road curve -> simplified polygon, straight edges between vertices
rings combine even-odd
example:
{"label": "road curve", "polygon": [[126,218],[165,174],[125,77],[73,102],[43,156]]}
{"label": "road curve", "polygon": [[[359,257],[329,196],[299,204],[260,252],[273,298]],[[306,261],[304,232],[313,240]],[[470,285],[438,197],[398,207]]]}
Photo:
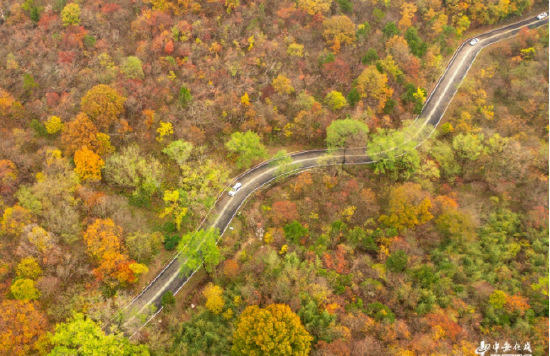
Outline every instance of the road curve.
{"label": "road curve", "polygon": [[[408,130],[417,130],[412,134],[420,136],[418,142],[427,139],[433,130],[429,130],[428,134],[423,137],[422,130],[427,127],[437,127],[453,97],[481,49],[492,44],[516,35],[521,28],[525,26],[533,28],[548,24],[548,18],[540,20],[531,18],[476,36],[481,41],[472,47],[467,39],[458,49],[446,69],[429,96],[415,124]],[[241,206],[250,195],[276,178],[276,168],[270,166],[269,161],[261,164],[235,178],[233,182],[237,180],[242,183],[242,187],[238,194],[232,198],[225,194],[220,195],[219,199],[209,215],[204,227],[216,227],[222,232],[222,236]],[[176,295],[187,281],[188,277],[178,276],[181,264],[178,258],[174,258],[155,278],[125,309],[130,308],[134,311],[143,312],[149,305],[154,304],[159,312],[162,308],[161,299],[165,292],[171,291]],[[296,153],[291,155],[294,164],[298,165],[297,172],[324,165],[337,164],[371,164],[374,160],[367,156],[364,149],[354,151],[349,149],[345,152],[337,152],[332,154],[329,162],[319,160],[328,152],[322,149]],[[149,322],[156,314],[154,314],[145,324]]]}

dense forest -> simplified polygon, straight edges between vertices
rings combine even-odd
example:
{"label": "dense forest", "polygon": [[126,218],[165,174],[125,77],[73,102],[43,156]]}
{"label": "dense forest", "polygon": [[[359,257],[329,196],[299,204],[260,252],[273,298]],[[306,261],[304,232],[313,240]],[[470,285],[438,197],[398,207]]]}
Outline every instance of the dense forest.
{"label": "dense forest", "polygon": [[[549,311],[548,140],[548,26],[521,29],[518,35],[481,51],[430,139],[399,157],[383,155],[372,165],[332,166],[290,174],[292,163],[284,160],[287,152],[316,148],[338,148],[344,134],[353,131],[355,140],[381,145],[415,119],[455,50],[467,38],[547,10],[548,2],[529,0],[302,0],[290,1],[256,0],[0,0],[0,341],[1,355],[434,355],[475,355],[482,339],[498,352],[548,354]],[[119,312],[152,280],[178,250],[191,259],[190,246],[201,246],[203,241],[216,242],[220,231],[196,230],[232,177],[260,162],[275,157],[282,177],[250,197],[218,244],[210,243],[207,258],[196,258],[185,273],[203,265],[176,297],[168,292],[162,298],[163,311],[141,329],[155,309],[128,316]]]}

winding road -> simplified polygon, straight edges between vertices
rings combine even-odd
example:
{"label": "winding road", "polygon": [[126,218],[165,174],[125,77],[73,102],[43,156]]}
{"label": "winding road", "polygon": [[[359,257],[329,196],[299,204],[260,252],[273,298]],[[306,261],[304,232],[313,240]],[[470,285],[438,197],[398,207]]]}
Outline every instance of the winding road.
{"label": "winding road", "polygon": [[[533,28],[548,24],[548,17],[541,20],[534,18],[521,21],[477,36],[480,42],[473,46],[469,45],[470,39],[466,40],[457,50],[448,65],[444,73],[434,87],[414,125],[407,129],[409,136],[416,137],[415,141],[420,143],[427,139],[439,123],[457,90],[481,49],[492,44],[516,35],[521,28],[525,26]],[[277,168],[270,165],[267,161],[245,172],[233,180],[231,184],[237,181],[242,182],[242,188],[233,198],[224,193],[220,195],[214,207],[208,216],[208,221],[203,221],[202,227],[217,227],[223,234],[236,214],[249,196],[262,187],[268,184],[276,178]],[[133,311],[142,312],[153,303],[157,308],[157,314],[162,309],[161,299],[165,292],[171,291],[176,295],[190,278],[179,276],[181,262],[176,255],[156,277],[125,309],[131,308]],[[297,172],[324,165],[337,164],[368,164],[376,160],[365,154],[365,148],[335,152],[331,152],[330,158],[332,162],[323,161],[319,159],[326,156],[327,150],[315,150],[296,153],[291,155],[294,164],[298,166]],[[156,314],[154,314],[144,325],[148,323]]]}

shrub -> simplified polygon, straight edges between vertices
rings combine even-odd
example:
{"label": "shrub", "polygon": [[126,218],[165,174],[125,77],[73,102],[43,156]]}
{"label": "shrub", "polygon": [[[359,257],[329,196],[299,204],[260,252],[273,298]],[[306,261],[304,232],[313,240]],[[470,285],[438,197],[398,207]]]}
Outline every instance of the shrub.
{"label": "shrub", "polygon": [[35,134],[35,137],[44,137],[48,135],[48,131],[47,130],[42,123],[35,119],[33,119],[30,124],[30,127],[34,130]]}
{"label": "shrub", "polygon": [[124,74],[127,78],[134,79],[143,79],[144,75],[142,67],[142,61],[138,57],[132,56],[128,56],[123,62],[121,69]]}
{"label": "shrub", "polygon": [[176,300],[172,292],[170,291],[168,291],[163,295],[162,300],[162,304],[163,308],[167,309],[171,306],[175,305]]}

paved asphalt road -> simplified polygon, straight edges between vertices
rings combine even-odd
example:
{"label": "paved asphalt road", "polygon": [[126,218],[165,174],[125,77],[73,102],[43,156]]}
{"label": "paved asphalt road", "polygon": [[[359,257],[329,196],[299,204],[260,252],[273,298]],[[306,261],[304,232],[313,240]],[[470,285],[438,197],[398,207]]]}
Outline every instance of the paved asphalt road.
{"label": "paved asphalt road", "polygon": [[[524,25],[532,28],[544,25],[548,22],[548,18],[541,20],[531,18],[477,36],[480,42],[473,46],[467,42],[458,49],[443,75],[427,100],[416,124],[408,130],[418,130],[412,134],[423,136],[415,141],[422,141],[428,138],[432,128],[437,126],[456,92],[458,87],[466,75],[478,53],[482,48],[504,39],[514,36]],[[213,226],[224,232],[242,204],[254,191],[267,184],[275,178],[276,168],[270,167],[266,161],[237,178],[243,184],[242,188],[234,197],[230,197],[225,193],[221,195],[206,224],[207,227]],[[161,305],[161,298],[166,291],[172,291],[175,295],[189,279],[178,275],[181,263],[176,257],[132,302],[128,307],[135,311],[143,311],[152,302],[160,312]],[[298,165],[303,170],[321,165],[319,159],[326,154],[326,150],[313,150],[290,155],[293,159],[293,163]],[[345,164],[363,164],[372,163],[372,159],[365,155],[364,149],[354,152],[348,148],[347,152],[337,152],[332,155],[332,164],[341,164],[345,158]],[[428,134],[421,133],[422,127],[430,127]]]}

